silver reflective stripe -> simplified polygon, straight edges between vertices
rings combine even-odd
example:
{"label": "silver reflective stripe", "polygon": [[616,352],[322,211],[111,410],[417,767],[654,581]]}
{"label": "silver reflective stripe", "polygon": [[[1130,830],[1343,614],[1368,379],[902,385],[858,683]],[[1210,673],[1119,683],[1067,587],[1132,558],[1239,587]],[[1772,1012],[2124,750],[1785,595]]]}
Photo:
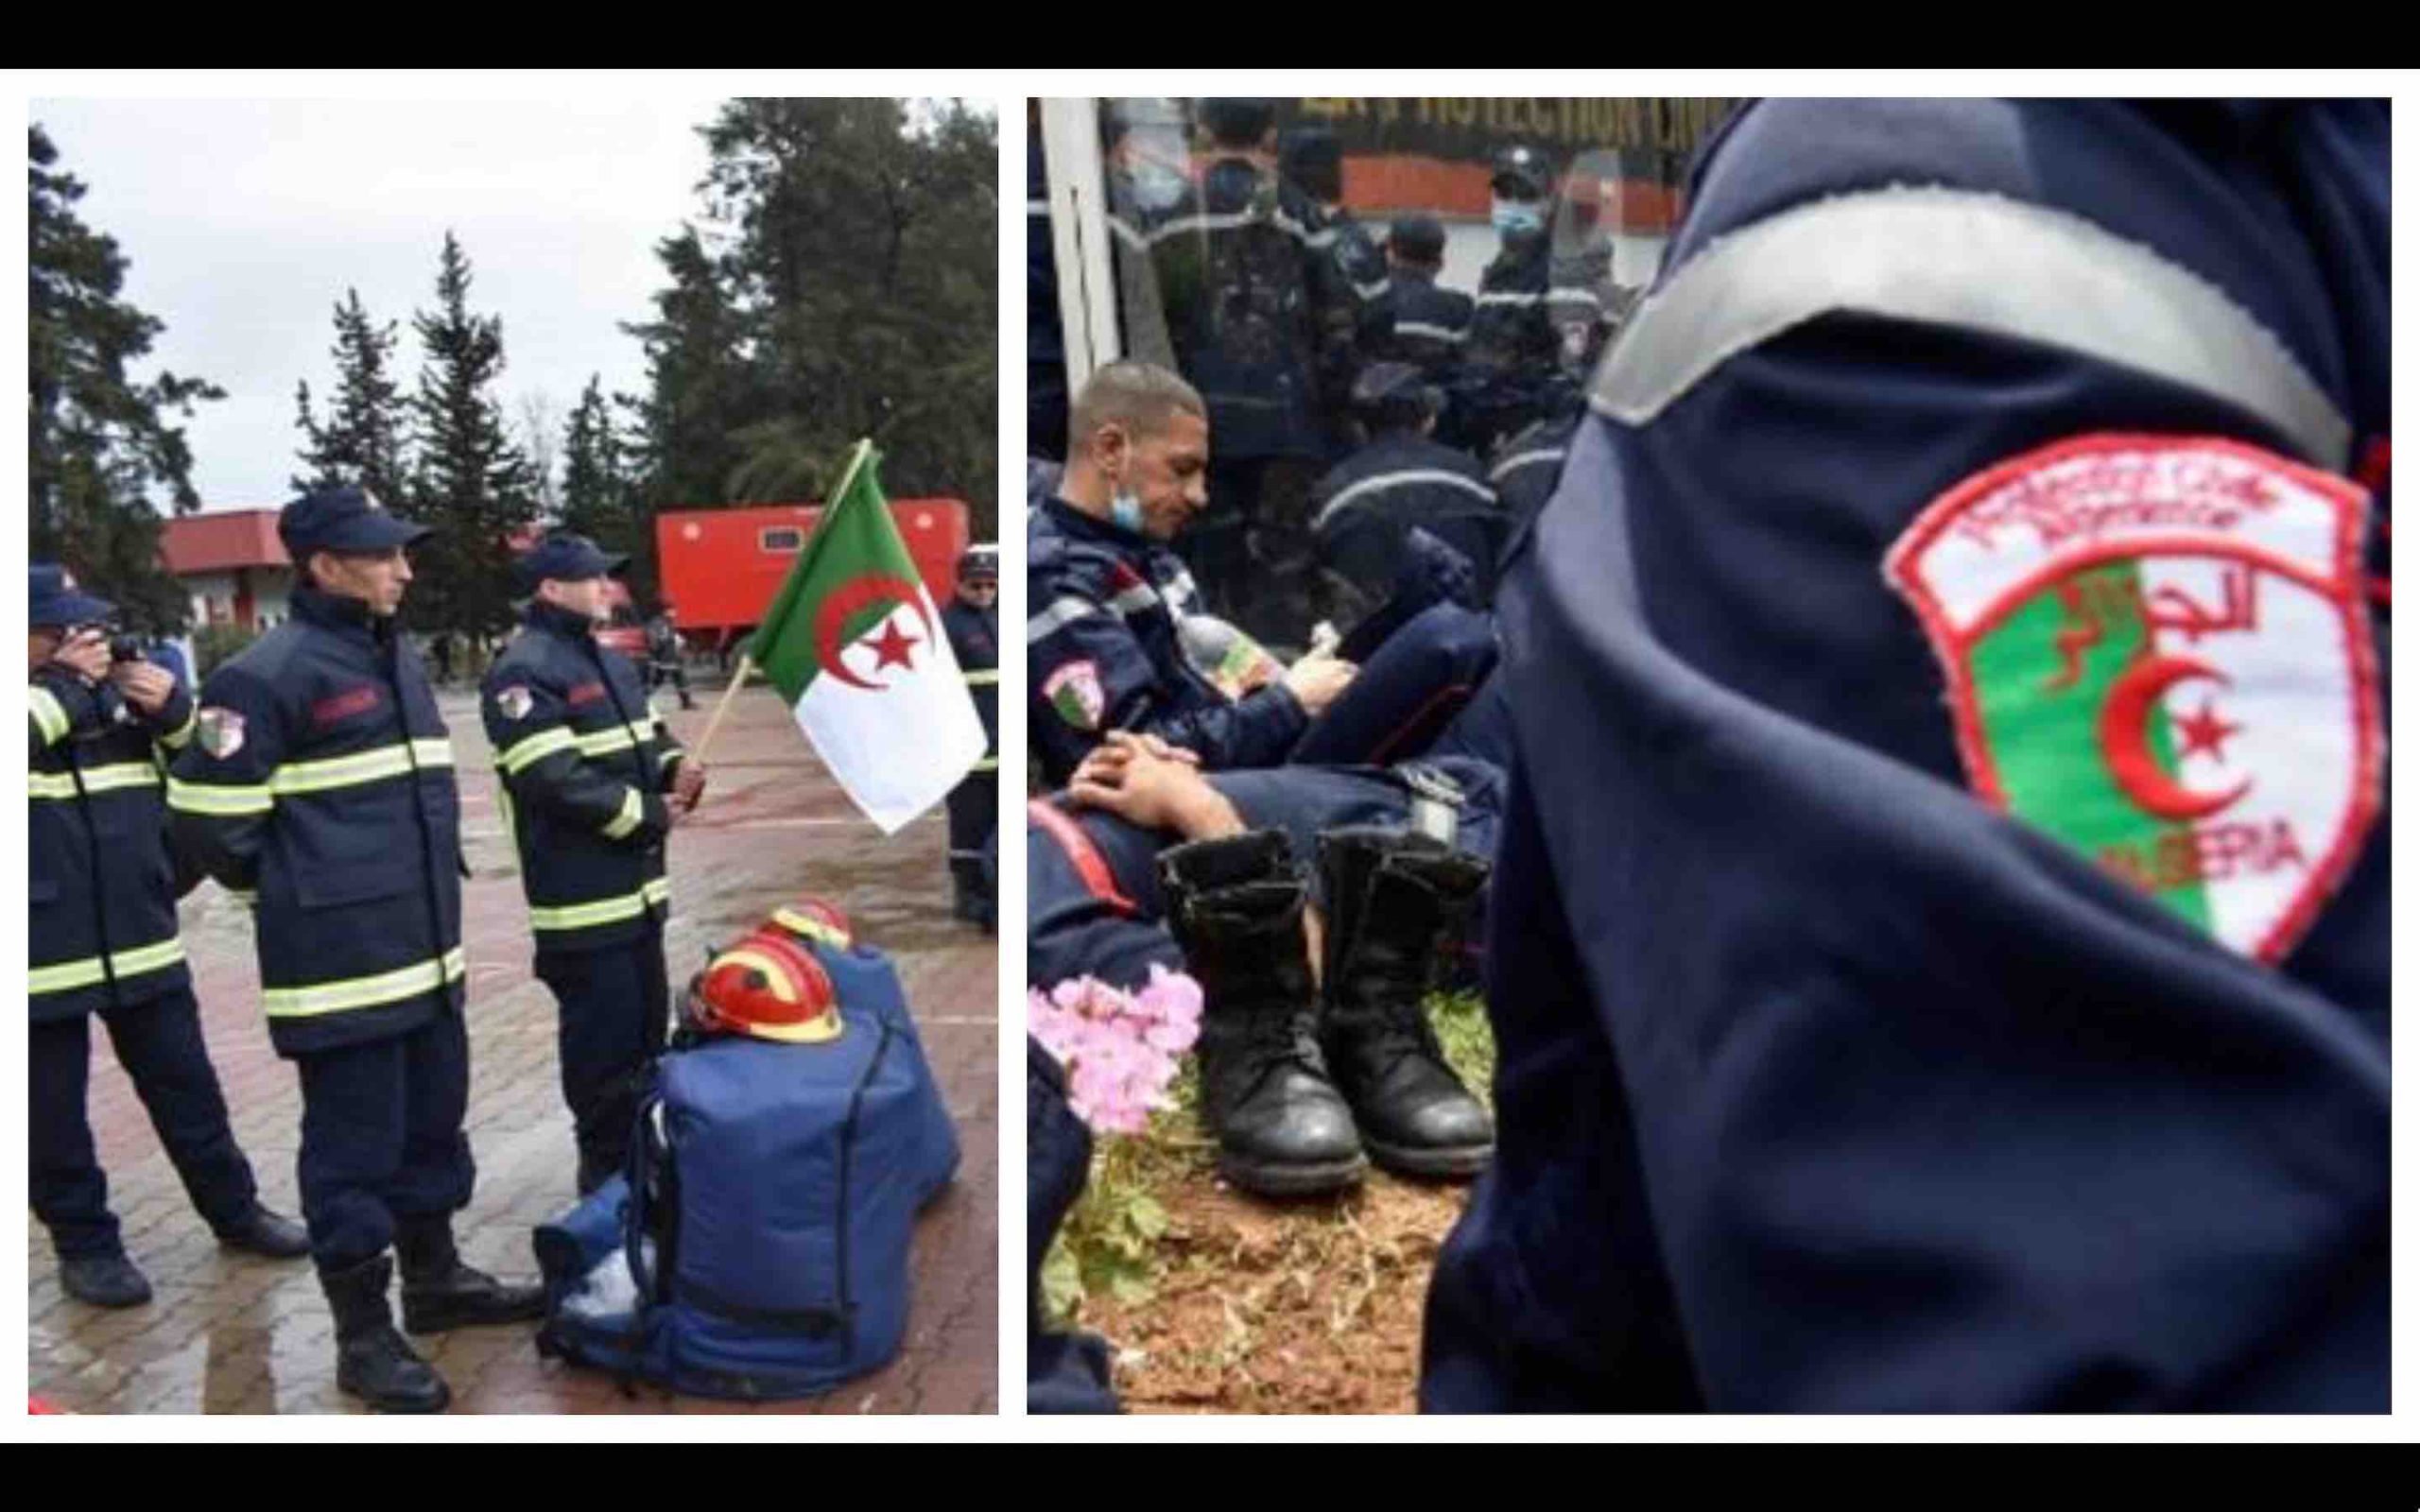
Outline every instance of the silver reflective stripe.
{"label": "silver reflective stripe", "polygon": [[1154,228],[1149,234],[1149,241],[1155,242],[1190,232],[1203,233],[1255,225],[1267,225],[1283,231],[1312,248],[1325,248],[1335,241],[1335,232],[1331,229],[1312,232],[1289,215],[1281,213],[1267,215],[1254,211],[1219,214],[1203,213],[1175,217]]}
{"label": "silver reflective stripe", "polygon": [[1150,610],[1161,604],[1160,594],[1147,583],[1139,583],[1116,593],[1109,600],[1110,607],[1124,614],[1130,615]]}
{"label": "silver reflective stripe", "polygon": [[1495,494],[1485,484],[1448,471],[1432,469],[1416,469],[1388,472],[1362,479],[1339,491],[1315,515],[1311,527],[1318,528],[1335,513],[1355,499],[1374,490],[1409,484],[1444,485],[1461,490],[1487,503],[1495,503]]}
{"label": "silver reflective stripe", "polygon": [[1504,458],[1492,469],[1489,474],[1491,481],[1500,481],[1515,471],[1544,463],[1561,464],[1566,455],[1565,448],[1550,448],[1523,452]]}
{"label": "silver reflective stripe", "polygon": [[1896,187],[1833,198],[1792,209],[1722,237],[1688,262],[1638,307],[1599,369],[1592,387],[1593,407],[1624,424],[1646,425],[1731,357],[1817,317],[1839,311],[1971,330],[2052,346],[2183,386],[2241,409],[2284,435],[2306,459],[2341,472],[2349,460],[2351,425],[2277,336],[2220,288],[2189,269],[2073,214],[1977,192],[1935,187]]}
{"label": "silver reflective stripe", "polygon": [[1098,611],[1096,606],[1081,598],[1063,597],[1054,602],[1046,610],[1029,618],[1028,626],[1028,645],[1037,643],[1065,626]]}
{"label": "silver reflective stripe", "polygon": [[1582,303],[1601,310],[1602,302],[1599,297],[1589,289],[1574,286],[1562,286],[1550,290],[1547,297],[1548,303]]}
{"label": "silver reflective stripe", "polygon": [[1414,335],[1449,343],[1460,343],[1465,341],[1468,334],[1466,330],[1444,327],[1427,322],[1397,320],[1393,329],[1398,335]]}
{"label": "silver reflective stripe", "polygon": [[1544,294],[1537,292],[1497,291],[1480,293],[1475,301],[1479,305],[1498,304],[1516,305],[1534,305],[1546,299]]}

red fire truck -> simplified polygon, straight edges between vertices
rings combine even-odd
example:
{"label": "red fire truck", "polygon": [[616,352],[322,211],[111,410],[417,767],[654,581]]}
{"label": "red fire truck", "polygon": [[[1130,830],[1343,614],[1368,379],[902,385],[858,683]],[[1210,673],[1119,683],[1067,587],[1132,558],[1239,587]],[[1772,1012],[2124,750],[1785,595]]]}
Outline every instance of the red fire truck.
{"label": "red fire truck", "polygon": [[[715,509],[663,511],[656,518],[660,593],[674,605],[678,628],[690,644],[718,650],[736,644],[756,627],[821,518],[821,505],[774,505]],[[936,606],[947,602],[953,592],[957,559],[969,544],[969,510],[963,502],[953,499],[897,499],[890,504],[896,525]]]}

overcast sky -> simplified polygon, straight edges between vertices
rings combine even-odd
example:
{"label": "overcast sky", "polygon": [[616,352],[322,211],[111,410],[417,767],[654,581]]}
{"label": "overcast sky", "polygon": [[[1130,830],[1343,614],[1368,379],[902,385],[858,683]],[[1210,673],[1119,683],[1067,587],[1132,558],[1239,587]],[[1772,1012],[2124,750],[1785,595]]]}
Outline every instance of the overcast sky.
{"label": "overcast sky", "polygon": [[458,232],[474,266],[473,309],[503,317],[507,365],[498,389],[515,421],[524,395],[544,395],[560,422],[594,371],[608,390],[637,390],[645,372],[639,347],[616,323],[645,318],[661,276],[652,246],[700,209],[694,192],[707,159],[695,129],[712,116],[714,98],[578,102],[35,99],[30,112],[60,150],[60,165],[89,186],[78,212],[87,225],[114,236],[130,262],[124,297],[166,323],[152,354],[157,366],[216,382],[229,398],[199,408],[189,426],[196,486],[208,508],[282,504],[296,464],[295,384],[308,378],[318,401],[333,388],[331,307],[354,286],[375,318],[402,322],[396,366],[407,393],[421,359],[408,317],[433,304],[438,257],[446,230]]}

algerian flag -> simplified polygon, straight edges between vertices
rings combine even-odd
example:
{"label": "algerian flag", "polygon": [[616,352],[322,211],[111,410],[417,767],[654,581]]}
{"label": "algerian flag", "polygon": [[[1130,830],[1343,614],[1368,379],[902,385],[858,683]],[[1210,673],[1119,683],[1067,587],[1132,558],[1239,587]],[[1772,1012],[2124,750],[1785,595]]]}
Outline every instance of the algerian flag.
{"label": "algerian flag", "polygon": [[879,457],[862,441],[843,482],[756,632],[748,653],[790,705],[800,727],[849,797],[887,833],[894,833],[941,799],[987,751],[986,737],[933,603],[899,534],[874,475]]}

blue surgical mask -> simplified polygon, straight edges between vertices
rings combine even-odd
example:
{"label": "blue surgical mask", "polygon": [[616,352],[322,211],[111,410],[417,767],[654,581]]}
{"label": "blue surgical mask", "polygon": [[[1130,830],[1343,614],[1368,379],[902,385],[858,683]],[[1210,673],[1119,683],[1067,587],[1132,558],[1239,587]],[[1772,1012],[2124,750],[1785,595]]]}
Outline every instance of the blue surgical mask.
{"label": "blue surgical mask", "polygon": [[1492,221],[1496,231],[1507,236],[1533,233],[1543,229],[1543,216],[1540,208],[1534,203],[1498,198],[1493,201]]}
{"label": "blue surgical mask", "polygon": [[1163,163],[1148,159],[1139,159],[1131,163],[1127,176],[1132,194],[1138,206],[1148,212],[1159,213],[1172,208],[1184,198],[1188,182],[1184,175]]}
{"label": "blue surgical mask", "polygon": [[1132,492],[1121,490],[1114,494],[1110,504],[1111,517],[1114,524],[1132,532],[1141,533],[1144,525],[1144,513],[1138,498]]}

